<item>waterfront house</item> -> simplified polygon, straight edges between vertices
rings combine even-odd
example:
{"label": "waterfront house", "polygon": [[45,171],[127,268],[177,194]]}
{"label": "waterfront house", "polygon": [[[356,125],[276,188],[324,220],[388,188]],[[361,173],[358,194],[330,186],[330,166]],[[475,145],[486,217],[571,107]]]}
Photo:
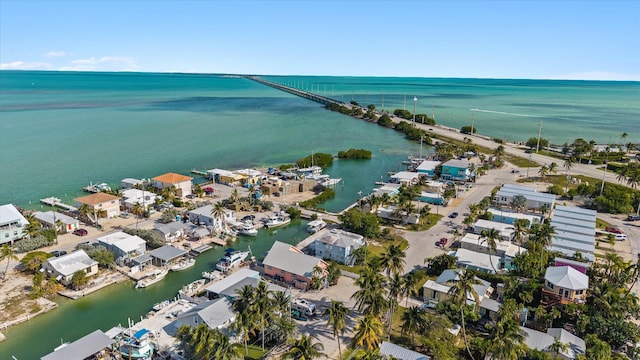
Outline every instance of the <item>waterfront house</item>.
{"label": "waterfront house", "polygon": [[558,267],[548,267],[545,274],[545,284],[542,290],[542,296],[541,303],[550,304],[584,303],[589,285],[589,277],[570,266],[560,266]]}
{"label": "waterfront house", "polygon": [[303,253],[294,246],[282,242],[276,241],[263,260],[264,270],[264,274],[273,278],[277,281],[281,281],[296,288],[304,290],[308,289],[313,279],[315,268],[320,268],[323,272],[316,275],[324,278],[326,274],[327,263],[320,259]]}
{"label": "waterfront house", "polygon": [[403,211],[398,211],[398,207],[391,205],[386,206],[379,206],[377,209],[377,216],[383,219],[399,222],[403,224],[418,224],[420,219],[420,213],[414,213],[408,214]]}
{"label": "waterfront house", "polygon": [[235,288],[237,284],[247,279],[254,279],[256,282],[260,280],[260,272],[246,268],[240,268],[239,270],[234,272],[228,276],[212,283],[208,286],[206,288],[207,297],[210,299],[218,298],[230,292],[229,290]]}
{"label": "waterfront house", "polygon": [[8,204],[0,206],[0,244],[9,243],[13,244],[14,241],[21,239],[25,236],[24,229],[29,223],[23,215],[11,204]]}
{"label": "waterfront house", "polygon": [[311,247],[318,258],[333,260],[342,264],[352,265],[354,260],[352,256],[353,251],[365,245],[364,239],[361,235],[337,229],[331,229],[333,230],[319,232],[311,243]]}
{"label": "waterfront house", "polygon": [[[198,227],[192,224],[184,223],[181,221],[174,221],[164,224],[160,224],[156,223],[153,230],[162,236],[165,241],[169,243],[183,239],[187,238],[188,234],[198,228]],[[207,229],[207,236],[209,233]]]}
{"label": "waterfront house", "polygon": [[152,264],[158,267],[165,267],[176,260],[187,254],[187,251],[179,249],[170,245],[166,245],[151,251],[147,254],[152,257]]}
{"label": "waterfront house", "polygon": [[60,282],[65,285],[69,285],[75,272],[80,271],[84,272],[87,277],[98,274],[98,262],[92,259],[82,250],[78,250],[68,254],[58,257],[50,258],[43,264],[43,268],[49,276],[54,277]]}
{"label": "waterfront house", "polygon": [[[212,213],[214,206],[212,205],[207,205],[202,207],[197,208],[188,212],[189,221],[195,224],[208,226],[212,227],[216,230],[223,230],[225,225],[218,220],[220,219],[216,219]],[[236,223],[236,216],[234,211],[229,209],[225,209],[225,214],[223,219],[224,223]]]}
{"label": "waterfront house", "polygon": [[562,253],[568,257],[573,257],[577,252],[581,255],[583,259],[593,262],[595,259],[595,251],[596,219],[597,212],[593,210],[557,205],[554,209],[550,224],[555,230],[552,238],[551,251],[557,251]]}
{"label": "waterfront house", "polygon": [[485,238],[480,235],[471,233],[467,233],[460,241],[460,247],[471,251],[499,256],[501,259],[500,261],[506,269],[511,269],[513,259],[518,255],[527,251],[525,248],[521,247],[510,241],[498,240],[495,241],[496,249],[494,250],[490,248],[486,238]]}
{"label": "waterfront house", "polygon": [[[441,273],[435,281],[429,279],[422,285],[424,302],[432,308],[438,303],[451,298],[449,291],[459,279],[461,274],[466,270],[463,269],[447,269]],[[500,303],[490,298],[494,290],[490,283],[477,277],[473,277],[480,282],[472,286],[480,299],[480,304],[477,304],[480,313],[489,317],[494,318]],[[467,304],[470,305],[476,304],[474,297],[469,292],[467,295]]]}
{"label": "waterfront house", "polygon": [[144,186],[144,180],[140,180],[132,178],[126,178],[121,180],[121,189],[124,190],[137,188],[142,189],[142,186]]}
{"label": "waterfront house", "polygon": [[442,163],[439,161],[424,160],[421,164],[417,166],[416,170],[420,175],[421,176],[426,176],[432,179],[435,175],[435,171],[438,165]]}
{"label": "waterfront house", "polygon": [[387,358],[391,358],[401,360],[428,360],[431,358],[429,356],[416,352],[390,342],[383,341],[379,347],[380,354]]}
{"label": "waterfront house", "polygon": [[255,185],[259,184],[263,176],[263,175],[260,171],[253,169],[239,169],[241,170],[236,170],[235,173],[240,175],[243,177],[241,181],[245,186],[248,185]]}
{"label": "waterfront house", "polygon": [[442,164],[442,171],[439,179],[445,180],[462,181],[468,181],[475,177],[475,173],[471,169],[471,162],[467,160],[460,160],[452,159]]}
{"label": "waterfront house", "polygon": [[384,183],[384,184],[372,190],[372,196],[377,196],[379,197],[384,195],[382,194],[387,194],[387,196],[392,197],[398,194],[399,192],[400,184]]}
{"label": "waterfront house", "polygon": [[415,185],[419,182],[419,174],[415,172],[401,171],[390,176],[390,182],[393,183],[404,185],[408,186]]}
{"label": "waterfront house", "polygon": [[207,171],[208,175],[214,182],[231,186],[241,185],[242,181],[245,177],[244,175],[236,173],[232,171],[221,169],[212,169]]}
{"label": "waterfront house", "polygon": [[33,215],[36,220],[40,223],[43,228],[50,229],[54,229],[61,233],[70,233],[79,228],[79,221],[76,219],[59,212],[55,211],[47,211],[45,212],[34,212]]}
{"label": "waterfront house", "polygon": [[203,323],[207,325],[210,329],[223,331],[229,327],[235,320],[235,313],[231,302],[225,296],[214,300],[208,300],[200,303],[183,313],[178,315],[176,319],[169,325],[172,329],[171,333],[176,332],[183,324],[194,328]]}
{"label": "waterfront house", "polygon": [[146,212],[156,203],[157,199],[161,199],[161,197],[150,191],[146,191],[138,189],[128,189],[122,191],[122,202],[123,208],[130,212],[131,212],[136,204],[140,204]]}
{"label": "waterfront house", "polygon": [[87,205],[91,213],[97,215],[99,211],[104,211],[107,217],[118,217],[120,213],[120,206],[119,197],[104,192],[96,193],[74,199],[76,203],[76,207],[80,207],[83,205]]}
{"label": "waterfront house", "polygon": [[519,327],[525,334],[524,343],[528,348],[548,353],[553,353],[551,346],[555,341],[557,339],[562,343],[567,345],[567,348],[558,352],[555,356],[556,359],[570,360],[577,359],[579,355],[584,355],[586,350],[586,345],[584,340],[574,335],[562,328],[549,328],[546,333],[541,332],[536,330],[524,327]]}
{"label": "waterfront house", "polygon": [[501,262],[501,257],[493,255],[489,255],[488,253],[478,252],[472,251],[464,248],[460,248],[454,253],[457,258],[456,265],[460,267],[467,268],[487,273],[494,273],[498,272],[503,268],[503,264]]}
{"label": "waterfront house", "polygon": [[175,173],[169,173],[162,175],[158,176],[151,179],[152,186],[160,191],[167,188],[175,188],[176,192],[176,196],[181,197],[185,197],[192,194],[192,182],[193,178],[191,177]]}
{"label": "waterfront house", "polygon": [[146,253],[146,241],[137,236],[130,235],[120,231],[114,233],[102,236],[97,238],[98,244],[106,247],[110,251],[114,253],[116,259],[121,258],[129,260]]}
{"label": "waterfront house", "polygon": [[552,209],[555,203],[556,196],[553,194],[543,193],[539,193],[536,189],[532,187],[510,184],[503,184],[494,197],[493,200],[496,205],[500,207],[510,207],[512,201],[514,197],[519,196],[526,198],[526,205],[525,203],[526,210],[539,211],[545,207],[548,211]]}
{"label": "waterfront house", "polygon": [[495,229],[499,234],[502,240],[509,241],[513,239],[515,231],[515,227],[513,225],[509,224],[481,219],[478,219],[473,226],[473,232],[476,234],[481,234],[483,230],[488,230]]}
{"label": "waterfront house", "polygon": [[58,347],[52,352],[40,358],[42,360],[80,360],[92,358],[100,358],[99,353],[106,349],[110,349],[115,342],[115,340],[105,334],[105,333],[98,329],[79,339],[62,347]]}

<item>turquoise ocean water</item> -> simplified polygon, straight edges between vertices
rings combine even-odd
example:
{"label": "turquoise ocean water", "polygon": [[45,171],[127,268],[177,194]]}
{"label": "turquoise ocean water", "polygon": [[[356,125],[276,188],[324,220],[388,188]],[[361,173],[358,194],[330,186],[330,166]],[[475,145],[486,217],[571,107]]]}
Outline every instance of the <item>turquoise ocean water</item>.
{"label": "turquoise ocean water", "polygon": [[[71,202],[89,182],[107,182],[116,187],[124,177],[149,178],[170,171],[188,174],[191,168],[238,168],[266,166],[290,163],[313,152],[335,153],[350,148],[365,148],[374,152],[374,158],[368,161],[337,161],[325,172],[345,180],[337,188],[337,197],[323,205],[329,210],[338,211],[353,203],[359,190],[366,194],[389,171],[397,171],[408,154],[420,152],[419,145],[405,140],[396,132],[325,110],[320,105],[241,78],[188,74],[108,73],[1,71],[0,79],[0,204],[12,203],[29,208],[39,208],[38,198],[57,196]],[[341,100],[375,105],[388,110],[404,107],[413,112],[413,96],[418,113],[435,114],[436,122],[457,128],[470,124],[473,112],[480,133],[511,140],[524,140],[537,134],[539,122],[543,121],[542,136],[559,143],[581,137],[603,143],[619,141],[620,134],[628,132],[627,141],[640,142],[640,82],[624,82],[331,77],[266,77]],[[96,328],[105,329],[146,313],[154,303],[174,295],[181,285],[196,279],[222,255],[218,248],[199,258],[196,267],[183,273],[169,275],[165,281],[143,292],[134,290],[131,282],[115,286],[78,301],[57,300],[61,306],[52,312],[6,331],[8,339],[0,344],[0,360],[11,354],[20,359],[35,359],[47,353],[62,340],[74,340]],[[304,224],[293,224],[275,233],[263,232],[250,244],[257,255],[266,251],[275,239],[295,243],[304,237]],[[245,238],[236,247],[242,248],[249,244]]]}

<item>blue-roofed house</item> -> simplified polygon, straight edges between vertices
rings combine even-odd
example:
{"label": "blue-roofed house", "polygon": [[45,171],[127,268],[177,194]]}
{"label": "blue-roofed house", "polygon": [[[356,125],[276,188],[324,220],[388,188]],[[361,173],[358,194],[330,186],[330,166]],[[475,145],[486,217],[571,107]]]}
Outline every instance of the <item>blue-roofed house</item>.
{"label": "blue-roofed house", "polygon": [[452,159],[442,164],[442,170],[440,178],[443,180],[466,181],[471,180],[475,176],[475,172],[472,169],[472,163],[467,160],[460,160]]}

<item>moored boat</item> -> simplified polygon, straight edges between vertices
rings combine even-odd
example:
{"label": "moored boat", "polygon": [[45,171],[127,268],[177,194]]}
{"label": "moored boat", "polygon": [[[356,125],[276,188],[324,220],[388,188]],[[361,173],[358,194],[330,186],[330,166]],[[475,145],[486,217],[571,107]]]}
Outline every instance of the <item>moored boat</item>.
{"label": "moored boat", "polygon": [[170,301],[168,300],[166,300],[159,303],[154,304],[153,309],[155,311],[159,311],[163,309],[169,305],[170,305]]}
{"label": "moored boat", "polygon": [[135,287],[138,288],[142,288],[147,287],[156,283],[160,281],[167,275],[168,271],[163,269],[163,270],[158,269],[156,270],[155,270],[150,274],[141,279],[137,282]]}
{"label": "moored boat", "polygon": [[290,217],[285,213],[283,212],[279,212],[281,213],[271,215],[270,217],[266,219],[265,226],[265,227],[270,228],[281,226],[285,225],[290,223],[291,221]]}
{"label": "moored boat", "polygon": [[187,258],[189,259],[184,259],[180,261],[169,269],[172,271],[181,271],[189,268],[195,265],[196,260],[193,258]]}
{"label": "moored boat", "polygon": [[318,220],[314,220],[308,223],[307,231],[312,234],[317,232],[322,229],[326,226],[326,223],[320,218],[316,219]]}
{"label": "moored boat", "polygon": [[249,222],[244,222],[237,230],[239,234],[247,236],[257,236],[258,232],[257,228],[256,230],[253,224]]}
{"label": "moored boat", "polygon": [[118,350],[122,355],[122,359],[151,359],[154,351],[154,348],[149,338],[150,331],[146,329],[141,329],[130,335],[130,330],[122,333],[122,338],[119,339],[117,343]]}
{"label": "moored boat", "polygon": [[192,296],[196,294],[201,287],[205,284],[206,280],[204,279],[199,279],[195,281],[194,281],[189,284],[182,287],[178,292],[179,295],[190,296]]}
{"label": "moored boat", "polygon": [[341,178],[328,178],[319,182],[319,184],[326,187],[329,186],[333,186],[338,184],[341,180]]}
{"label": "moored boat", "polygon": [[216,265],[216,267],[219,271],[226,272],[241,264],[249,255],[251,253],[248,251],[232,251],[234,252],[229,252],[223,257],[221,259]]}
{"label": "moored boat", "polygon": [[217,278],[222,274],[220,271],[216,270],[209,272],[202,272],[202,277],[209,280],[213,280]]}

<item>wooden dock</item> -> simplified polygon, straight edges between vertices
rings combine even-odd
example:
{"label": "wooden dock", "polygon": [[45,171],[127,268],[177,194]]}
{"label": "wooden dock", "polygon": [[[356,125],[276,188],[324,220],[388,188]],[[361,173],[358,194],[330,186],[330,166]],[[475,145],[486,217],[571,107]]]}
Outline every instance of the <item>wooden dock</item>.
{"label": "wooden dock", "polygon": [[68,211],[74,212],[78,210],[76,207],[62,203],[61,199],[54,197],[47,197],[49,198],[40,199],[40,202],[49,206],[61,208]]}
{"label": "wooden dock", "polygon": [[201,171],[194,168],[192,170],[191,168],[191,173],[199,175],[206,177],[210,176],[209,175],[207,171]]}
{"label": "wooden dock", "polygon": [[213,248],[209,245],[202,245],[195,248],[191,249],[189,253],[193,256],[197,256]]}

